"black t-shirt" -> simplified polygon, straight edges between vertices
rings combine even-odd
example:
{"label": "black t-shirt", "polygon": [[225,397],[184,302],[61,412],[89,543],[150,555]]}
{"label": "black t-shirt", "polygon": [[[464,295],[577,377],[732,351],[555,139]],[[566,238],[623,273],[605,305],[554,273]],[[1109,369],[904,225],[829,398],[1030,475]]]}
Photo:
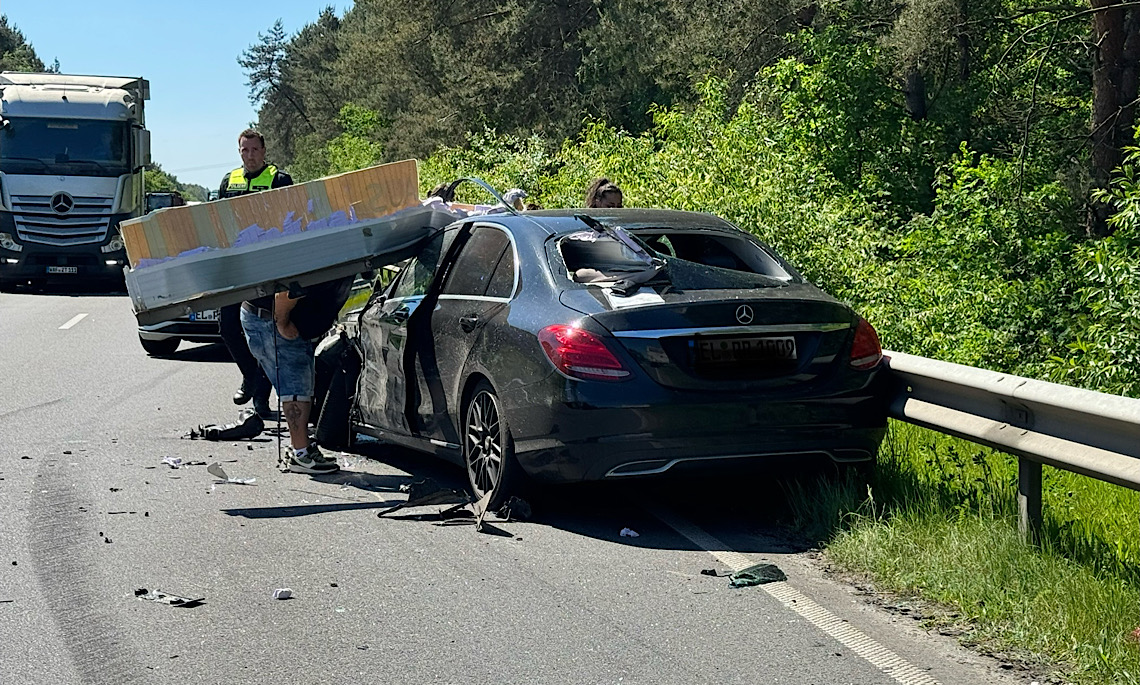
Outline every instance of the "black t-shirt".
{"label": "black t-shirt", "polygon": [[[303,339],[312,340],[322,335],[331,328],[337,316],[349,297],[355,276],[349,276],[343,278],[314,285],[302,289],[302,296],[290,312],[290,320],[297,328]],[[273,296],[266,296],[250,302],[261,309],[269,309],[273,304]]]}
{"label": "black t-shirt", "polygon": [[[274,189],[293,185],[293,180],[289,174],[279,168],[269,188]],[[232,172],[225,174],[221,182],[219,189],[219,199],[237,196],[253,192],[248,190],[239,192],[231,193],[227,191],[229,184],[230,176]],[[262,173],[268,165],[268,164],[252,174],[243,169],[243,175],[247,182],[251,181]]]}

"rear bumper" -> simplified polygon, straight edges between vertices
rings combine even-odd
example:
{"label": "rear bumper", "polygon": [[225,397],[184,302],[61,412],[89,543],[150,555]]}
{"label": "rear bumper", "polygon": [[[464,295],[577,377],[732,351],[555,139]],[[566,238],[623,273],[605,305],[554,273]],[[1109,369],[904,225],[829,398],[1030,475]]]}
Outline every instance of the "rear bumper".
{"label": "rear bumper", "polygon": [[140,339],[157,341],[174,338],[189,342],[214,342],[221,341],[219,322],[215,320],[201,321],[191,321],[184,319],[178,319],[151,325],[139,327],[138,331]]}
{"label": "rear bumper", "polygon": [[600,397],[587,400],[573,391],[586,385],[567,381],[563,400],[541,406],[533,405],[534,391],[504,394],[504,408],[514,437],[517,460],[528,474],[543,481],[572,482],[655,475],[685,468],[768,460],[794,463],[823,455],[836,462],[873,461],[886,431],[886,400],[877,374],[870,374],[866,386],[840,393],[802,398],[726,396],[718,393],[666,392],[638,403],[607,403]]}

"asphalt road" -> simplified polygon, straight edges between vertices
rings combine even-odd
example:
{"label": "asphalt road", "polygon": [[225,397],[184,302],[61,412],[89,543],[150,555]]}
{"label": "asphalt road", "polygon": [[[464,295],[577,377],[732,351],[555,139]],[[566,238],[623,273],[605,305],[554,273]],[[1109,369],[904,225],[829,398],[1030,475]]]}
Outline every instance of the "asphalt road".
{"label": "asphalt road", "polygon": [[[494,522],[490,533],[477,533],[471,519],[438,520],[439,507],[416,508],[378,519],[377,512],[406,498],[398,486],[426,476],[460,487],[459,470],[377,443],[342,457],[343,472],[320,478],[276,471],[277,441],[271,433],[252,443],[212,443],[181,438],[197,424],[232,422],[237,413],[229,399],[239,377],[220,346],[186,346],[172,359],[147,358],[139,346],[126,296],[0,293],[0,683],[700,683],[1028,683],[1031,679],[959,648],[951,638],[928,633],[905,613],[886,611],[875,598],[824,573],[817,554],[778,522],[790,518],[779,486],[762,477],[565,489],[542,494],[531,522]],[[700,574],[706,568],[723,574],[759,562],[774,563],[789,581],[734,590],[726,578]],[[221,465],[230,476],[256,479],[255,485],[222,484],[201,465],[172,469],[161,462],[166,456]],[[181,608],[135,598],[138,588],[206,599],[197,607]],[[274,600],[275,588],[292,588],[294,599]],[[639,532],[639,537],[621,537],[623,527]]]}

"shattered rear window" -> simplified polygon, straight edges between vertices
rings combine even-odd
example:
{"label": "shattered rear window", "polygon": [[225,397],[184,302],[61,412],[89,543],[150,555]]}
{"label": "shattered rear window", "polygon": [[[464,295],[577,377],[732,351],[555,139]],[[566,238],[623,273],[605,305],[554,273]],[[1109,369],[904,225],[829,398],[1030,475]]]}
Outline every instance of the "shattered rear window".
{"label": "shattered rear window", "polygon": [[[761,256],[742,257],[736,252],[715,241],[692,240],[690,235],[680,235],[679,243],[685,247],[685,255],[708,260],[711,264],[675,256],[674,252],[663,250],[660,238],[674,239],[679,236],[653,236],[659,240],[645,240],[640,234],[635,237],[662,258],[663,266],[644,286],[668,286],[675,291],[692,290],[745,289],[786,285],[794,279],[770,256],[751,243],[726,237],[726,241],[739,242],[738,250],[759,252]],[[579,283],[605,286],[655,268],[626,246],[606,235],[593,231],[583,231],[563,237],[558,244],[569,277]],[[763,268],[770,273],[758,273],[755,267]]]}

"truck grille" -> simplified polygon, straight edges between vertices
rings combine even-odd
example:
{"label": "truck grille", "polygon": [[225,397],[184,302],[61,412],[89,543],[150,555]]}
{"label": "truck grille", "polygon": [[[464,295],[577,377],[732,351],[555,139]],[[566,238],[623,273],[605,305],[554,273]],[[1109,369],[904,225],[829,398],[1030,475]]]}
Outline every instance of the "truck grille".
{"label": "truck grille", "polygon": [[18,237],[24,242],[63,246],[98,243],[104,242],[107,238],[114,200],[108,198],[73,196],[74,207],[66,214],[59,214],[51,209],[51,196],[12,195],[11,200]]}

